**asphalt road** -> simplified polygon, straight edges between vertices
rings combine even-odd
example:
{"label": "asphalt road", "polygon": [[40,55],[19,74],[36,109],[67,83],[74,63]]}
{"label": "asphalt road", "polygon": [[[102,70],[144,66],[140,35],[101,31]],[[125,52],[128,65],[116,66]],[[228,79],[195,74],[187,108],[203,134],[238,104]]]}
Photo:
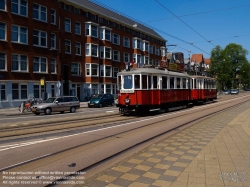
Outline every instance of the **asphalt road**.
{"label": "asphalt road", "polygon": [[178,127],[182,125],[203,117],[211,113],[215,113],[227,106],[228,107],[238,103],[243,102],[249,99],[249,96],[241,96],[237,97],[229,97],[231,100],[223,100],[213,103],[199,106],[187,109],[163,114],[159,115],[142,117],[134,120],[133,122],[115,124],[105,127],[99,127],[95,129],[85,129],[77,131],[71,131],[57,134],[26,138],[0,142],[0,170],[3,171],[8,169],[8,171],[50,171],[73,172],[86,168],[113,155],[117,154],[136,145],[162,133]]}

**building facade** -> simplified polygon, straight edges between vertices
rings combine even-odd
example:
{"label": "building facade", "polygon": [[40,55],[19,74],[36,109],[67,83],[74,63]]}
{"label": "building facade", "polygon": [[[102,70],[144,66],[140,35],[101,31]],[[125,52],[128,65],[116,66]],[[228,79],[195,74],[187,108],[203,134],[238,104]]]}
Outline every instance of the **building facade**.
{"label": "building facade", "polygon": [[[126,17],[89,1],[75,0],[0,0],[0,108],[11,107],[15,107],[31,97],[42,98],[61,95],[75,95],[83,102],[87,96],[99,93],[117,93],[117,73],[125,68],[125,63],[133,62],[138,66],[145,64],[152,64],[156,65],[166,58],[166,40],[153,30]],[[45,80],[44,86],[39,83],[41,79]]]}

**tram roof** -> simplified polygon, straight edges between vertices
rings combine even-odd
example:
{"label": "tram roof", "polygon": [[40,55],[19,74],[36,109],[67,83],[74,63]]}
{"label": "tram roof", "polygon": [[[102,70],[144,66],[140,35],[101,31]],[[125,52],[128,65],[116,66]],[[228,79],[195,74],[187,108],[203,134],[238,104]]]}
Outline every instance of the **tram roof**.
{"label": "tram roof", "polygon": [[192,76],[190,76],[190,78],[203,79],[205,79],[216,80],[216,78],[204,76],[194,75]]}
{"label": "tram roof", "polygon": [[153,74],[160,75],[158,74],[165,75],[170,75],[182,77],[191,77],[186,73],[182,73],[178,72],[170,71],[164,69],[150,68],[135,68],[128,71],[123,71],[118,73],[118,75],[123,75],[140,74]]}

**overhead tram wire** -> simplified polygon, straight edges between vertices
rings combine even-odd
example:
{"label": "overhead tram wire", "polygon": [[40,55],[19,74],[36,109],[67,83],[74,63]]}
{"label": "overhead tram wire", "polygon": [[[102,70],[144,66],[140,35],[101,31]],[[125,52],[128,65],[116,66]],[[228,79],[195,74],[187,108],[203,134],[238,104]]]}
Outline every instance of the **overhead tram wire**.
{"label": "overhead tram wire", "polygon": [[139,23],[145,26],[161,33],[168,36],[185,43],[190,45],[207,54],[209,55],[211,54],[207,52],[198,47],[192,43],[190,42],[188,42],[182,39],[170,34],[165,32],[161,30],[151,26],[138,20],[131,17],[112,8],[108,7],[108,6],[101,3],[95,0],[88,0],[98,5],[106,8],[107,9],[125,17],[131,20],[137,22],[135,23]]}
{"label": "overhead tram wire", "polygon": [[[241,8],[245,7],[250,6],[250,5],[243,5],[241,6],[231,7],[227,8],[214,10],[210,10],[202,12],[193,13],[193,14],[180,15],[178,16],[179,18],[182,17],[194,16],[195,15],[204,14],[212,12],[216,12],[228,10],[239,8]],[[165,20],[170,19],[177,18],[175,17],[170,17],[168,18],[164,18],[156,20],[151,20],[146,22],[153,22]]]}
{"label": "overhead tram wire", "polygon": [[181,19],[172,12],[157,0],[155,0],[156,2],[169,12],[173,15],[183,23],[196,33],[209,43],[214,46],[216,46],[210,42],[212,41],[210,40],[208,40],[203,36],[195,30]]}

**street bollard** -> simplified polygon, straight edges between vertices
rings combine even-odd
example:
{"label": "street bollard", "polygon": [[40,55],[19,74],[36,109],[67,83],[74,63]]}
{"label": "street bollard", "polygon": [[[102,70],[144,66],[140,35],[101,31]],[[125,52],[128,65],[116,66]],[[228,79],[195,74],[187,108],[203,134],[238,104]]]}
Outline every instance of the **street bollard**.
{"label": "street bollard", "polygon": [[19,112],[23,113],[24,109],[23,111],[24,107],[24,103],[22,101],[21,106],[21,111]]}

